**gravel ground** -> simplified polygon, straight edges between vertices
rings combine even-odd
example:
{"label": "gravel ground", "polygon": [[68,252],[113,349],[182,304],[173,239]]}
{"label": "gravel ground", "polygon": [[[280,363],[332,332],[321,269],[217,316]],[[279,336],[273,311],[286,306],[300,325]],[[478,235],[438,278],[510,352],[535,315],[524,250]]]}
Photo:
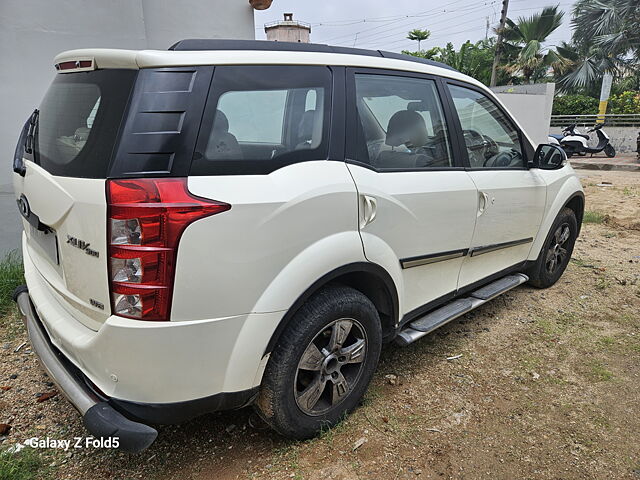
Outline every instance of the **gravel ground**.
{"label": "gravel ground", "polygon": [[[640,369],[640,173],[596,172],[581,176],[587,195],[587,210],[604,214],[600,224],[585,224],[567,272],[554,287],[543,291],[521,286],[407,348],[385,347],[380,366],[362,406],[339,426],[308,442],[291,442],[267,430],[249,409],[205,416],[178,426],[161,427],[157,442],[139,456],[98,448],[37,450],[49,467],[39,476],[63,479],[185,479],[286,478],[323,479],[494,478],[577,479],[627,478],[640,480]],[[16,315],[0,322],[0,422],[12,425],[8,434],[0,437],[0,449],[34,436],[67,439],[85,436],[79,416],[60,394],[38,402],[55,390],[31,352]],[[613,186],[597,186],[605,181]]]}

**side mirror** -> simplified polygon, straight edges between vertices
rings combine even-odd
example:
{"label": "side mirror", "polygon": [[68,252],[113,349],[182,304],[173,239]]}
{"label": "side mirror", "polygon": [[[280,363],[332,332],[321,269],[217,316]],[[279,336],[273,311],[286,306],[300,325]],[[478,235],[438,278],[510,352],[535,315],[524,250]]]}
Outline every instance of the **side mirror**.
{"label": "side mirror", "polygon": [[567,163],[567,156],[564,150],[560,146],[551,144],[540,144],[537,148],[534,155],[533,162],[530,163],[533,168],[538,168],[548,170],[553,170],[561,168]]}

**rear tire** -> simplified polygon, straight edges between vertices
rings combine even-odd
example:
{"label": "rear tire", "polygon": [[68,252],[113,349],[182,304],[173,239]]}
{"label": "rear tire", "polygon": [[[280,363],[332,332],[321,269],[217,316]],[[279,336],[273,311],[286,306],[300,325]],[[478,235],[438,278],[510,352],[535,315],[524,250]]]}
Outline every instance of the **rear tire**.
{"label": "rear tire", "polygon": [[577,236],[578,227],[575,213],[570,208],[563,208],[553,223],[537,260],[525,273],[529,276],[529,283],[537,288],[547,288],[555,284],[561,276],[566,268],[571,257]]}
{"label": "rear tire", "polygon": [[616,153],[615,149],[611,144],[607,144],[604,149],[604,154],[605,152],[606,156],[610,158],[615,157]]}
{"label": "rear tire", "polygon": [[375,370],[381,350],[382,338],[381,325],[378,313],[371,301],[359,291],[345,286],[331,285],[324,288],[310,298],[293,316],[290,326],[282,335],[270,356],[256,403],[257,412],[278,433],[294,439],[306,439],[314,436],[324,428],[331,428],[343,419],[345,415],[356,407],[367,388]]}

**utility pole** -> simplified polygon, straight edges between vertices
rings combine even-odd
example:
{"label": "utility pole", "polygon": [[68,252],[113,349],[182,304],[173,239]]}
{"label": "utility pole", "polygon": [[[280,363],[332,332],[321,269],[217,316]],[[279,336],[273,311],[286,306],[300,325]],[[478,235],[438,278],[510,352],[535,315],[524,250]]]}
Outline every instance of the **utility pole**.
{"label": "utility pole", "polygon": [[497,69],[499,65],[501,53],[503,38],[503,31],[505,27],[507,15],[509,0],[503,0],[503,4],[502,8],[500,21],[498,29],[498,34],[491,75],[490,86],[496,86],[497,78]]}
{"label": "utility pole", "polygon": [[485,41],[489,40],[488,39],[488,34],[490,27],[490,25],[489,16],[486,16],[486,22],[485,37]]}

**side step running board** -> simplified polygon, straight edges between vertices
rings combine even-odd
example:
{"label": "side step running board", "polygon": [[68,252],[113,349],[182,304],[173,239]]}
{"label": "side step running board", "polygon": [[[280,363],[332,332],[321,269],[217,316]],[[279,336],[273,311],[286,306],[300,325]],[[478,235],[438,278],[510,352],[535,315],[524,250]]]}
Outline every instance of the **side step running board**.
{"label": "side step running board", "polygon": [[412,322],[406,327],[399,332],[396,338],[396,343],[403,346],[407,345],[415,341],[447,323],[472,310],[513,288],[528,281],[528,277],[523,274],[519,273],[501,278],[477,290],[470,293],[468,297],[457,299],[439,308]]}

